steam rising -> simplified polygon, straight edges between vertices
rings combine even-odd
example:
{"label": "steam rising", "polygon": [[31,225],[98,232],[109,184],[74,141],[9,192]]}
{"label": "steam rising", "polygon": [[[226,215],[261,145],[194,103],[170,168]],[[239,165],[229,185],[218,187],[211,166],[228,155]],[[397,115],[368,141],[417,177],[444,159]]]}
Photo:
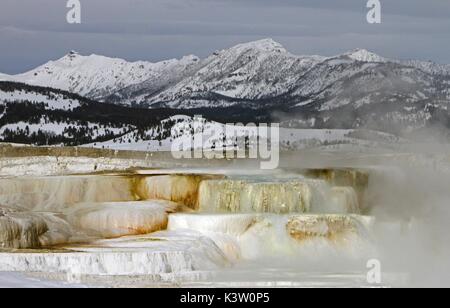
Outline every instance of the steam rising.
{"label": "steam rising", "polygon": [[[413,154],[388,151],[351,153],[306,151],[300,155],[282,157],[283,169],[268,173],[251,172],[243,162],[237,167],[220,170],[195,170],[165,174],[160,171],[147,175],[143,172],[126,176],[113,175],[5,178],[0,179],[0,242],[4,248],[30,248],[41,249],[62,244],[67,251],[48,254],[38,249],[32,254],[0,254],[0,271],[46,271],[50,273],[71,273],[79,275],[147,275],[153,283],[181,281],[214,281],[218,283],[241,283],[245,286],[275,283],[288,280],[296,287],[306,282],[316,283],[318,279],[326,285],[366,285],[367,261],[373,259],[381,260],[383,285],[402,286],[448,286],[450,265],[449,231],[450,169],[445,155],[426,148]],[[330,278],[331,272],[338,276],[336,281]],[[88,242],[87,246],[75,243]],[[322,273],[315,279],[314,273]]]}

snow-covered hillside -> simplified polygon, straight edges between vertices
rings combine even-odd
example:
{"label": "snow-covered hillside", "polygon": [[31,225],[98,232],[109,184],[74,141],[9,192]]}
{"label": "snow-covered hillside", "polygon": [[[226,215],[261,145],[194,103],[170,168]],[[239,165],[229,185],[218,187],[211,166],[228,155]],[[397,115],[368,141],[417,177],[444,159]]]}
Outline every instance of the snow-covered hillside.
{"label": "snow-covered hillside", "polygon": [[[161,125],[150,129],[146,131],[144,137],[139,137],[136,131],[132,131],[125,135],[103,142],[84,145],[88,147],[117,150],[158,151],[182,151],[197,150],[214,151],[248,149],[257,144],[252,137],[258,136],[269,144],[273,137],[269,129],[265,129],[256,131],[254,127],[248,126],[224,124],[204,119],[199,119],[187,116],[173,116],[161,122]],[[392,145],[407,142],[395,136],[378,132],[340,129],[299,129],[279,128],[279,143],[282,150],[295,150],[325,146],[330,147],[344,145],[366,146],[370,147],[384,145],[392,146]]]}
{"label": "snow-covered hillside", "polygon": [[79,100],[69,97],[61,93],[54,93],[50,92],[46,93],[38,92],[33,90],[27,91],[29,90],[20,89],[22,90],[15,90],[8,92],[4,90],[0,91],[0,104],[4,105],[9,103],[18,102],[29,102],[43,104],[45,105],[45,109],[52,110],[63,110],[70,111],[81,106],[81,104]]}
{"label": "snow-covered hillside", "polygon": [[[96,102],[64,91],[7,82],[0,82],[0,141],[4,142],[39,145],[80,145],[91,147],[119,150],[158,151],[201,149],[207,150],[236,149],[248,149],[255,146],[257,136],[269,142],[275,138],[269,130],[257,130],[257,126],[249,126],[226,124],[203,117],[177,114],[178,110],[160,111],[152,109],[139,109]],[[349,129],[299,129],[287,121],[279,131],[279,142],[282,149],[293,150],[324,146],[331,147],[343,145],[372,146],[397,143],[401,141],[398,137],[377,132]],[[213,118],[226,118],[226,115],[214,115],[218,110],[209,114]]]}
{"label": "snow-covered hillside", "polygon": [[381,62],[381,63],[385,62],[389,62],[389,60],[376,54],[365,49],[356,49],[345,54],[342,56],[346,56],[353,60],[363,62]]}
{"label": "snow-covered hillside", "polygon": [[450,66],[420,61],[400,61],[383,57],[364,49],[358,49],[333,57],[309,56],[299,56],[291,54],[281,45],[270,39],[241,44],[215,53],[202,60],[194,56],[188,56],[178,60],[169,60],[156,63],[142,62],[134,62],[94,55],[83,56],[73,52],[56,61],[51,61],[31,71],[15,76],[0,75],[0,80],[4,78],[14,81],[66,90],[97,100],[135,106],[185,108],[243,106],[254,108],[264,108],[271,106],[323,110],[350,104],[358,107],[365,104],[384,102],[411,102],[449,100]]}
{"label": "snow-covered hillside", "polygon": [[188,75],[177,83],[166,86],[158,86],[156,90],[148,85],[135,87],[140,90],[133,92],[132,88],[122,91],[124,99],[122,103],[142,106],[180,108],[219,108],[235,106],[257,109],[266,108],[287,108],[301,111],[312,110],[320,111],[349,106],[357,109],[365,105],[375,105],[385,102],[407,104],[407,108],[423,102],[440,102],[449,100],[450,66],[417,61],[400,61],[387,59],[364,49],[359,49],[333,57],[307,56],[297,56],[290,53],[282,46],[270,39],[243,44],[217,52],[199,63],[197,70],[193,69]]}
{"label": "snow-covered hillside", "polygon": [[[138,122],[131,114],[127,116],[128,108],[114,109],[118,107],[98,103],[64,91],[6,82],[0,82],[0,141],[41,145],[61,144],[74,145],[86,143],[96,140],[105,141],[125,134],[139,127]],[[154,122],[149,121],[149,125]]]}
{"label": "snow-covered hillside", "polygon": [[[325,58],[314,56],[296,56],[289,53],[279,44],[269,39],[235,46],[227,50],[219,51],[204,60],[201,68],[196,72],[176,85],[146,101],[140,102],[153,104],[162,103],[167,106],[189,108],[210,106],[208,94],[215,94],[224,98],[257,100],[274,97],[285,93],[296,84],[297,78],[305,73]],[[227,104],[224,99],[222,106]],[[139,96],[136,102],[140,103]],[[236,104],[230,101],[230,105]]]}
{"label": "snow-covered hillside", "polygon": [[[0,77],[28,84],[45,86],[84,95],[93,100],[131,108],[119,110],[131,117],[119,123],[130,128],[129,133],[140,136],[132,138],[118,136],[134,140],[146,139],[144,132],[168,117],[179,114],[190,115],[200,114],[207,118],[221,123],[236,122],[243,119],[247,122],[279,122],[284,127],[299,129],[362,129],[379,130],[391,133],[413,133],[431,126],[450,129],[450,66],[418,61],[403,61],[388,59],[364,49],[358,49],[332,57],[310,56],[299,56],[291,54],[280,44],[270,39],[259,40],[216,52],[202,60],[194,56],[185,57],[180,60],[169,60],[156,63],[138,62],[130,63],[124,60],[94,55],[83,56],[73,52],[56,61],[51,61],[29,72],[13,76],[0,75]],[[45,102],[48,110],[74,111],[79,122],[82,107],[58,97],[52,97],[53,102],[48,102],[45,97],[32,97],[20,91],[4,94],[3,100]],[[109,107],[102,107],[104,112],[100,115],[107,118]],[[86,123],[97,122],[91,116]],[[151,108],[155,115],[142,110]],[[116,108],[116,116],[121,117]],[[139,131],[133,132],[131,127]]]}
{"label": "snow-covered hillside", "polygon": [[141,61],[135,62],[128,62],[122,59],[105,57],[97,55],[83,56],[74,51],[72,51],[59,60],[51,61],[28,72],[14,76],[4,77],[12,81],[20,82],[32,85],[48,87],[64,90],[97,99],[111,95],[121,89],[144,82],[149,79],[168,74],[172,74],[177,71],[182,71],[188,67],[198,62],[198,58],[191,56],[178,60],[174,59],[155,63]]}

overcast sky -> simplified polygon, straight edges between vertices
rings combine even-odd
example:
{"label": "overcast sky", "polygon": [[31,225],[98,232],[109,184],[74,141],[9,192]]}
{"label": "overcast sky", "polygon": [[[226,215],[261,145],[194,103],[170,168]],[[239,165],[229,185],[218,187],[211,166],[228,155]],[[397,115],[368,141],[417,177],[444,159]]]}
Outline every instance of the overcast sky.
{"label": "overcast sky", "polygon": [[76,50],[83,54],[93,53],[124,58],[128,60],[145,60],[156,61],[191,54],[204,57],[218,49],[230,47],[238,43],[269,37],[281,43],[292,53],[303,54],[333,55],[356,48],[365,48],[387,57],[431,60],[442,63],[450,63],[450,0],[381,0],[383,21],[381,25],[369,25],[366,20],[366,0],[82,0],[82,25],[69,25],[66,21],[66,0],[0,0],[0,73],[16,73],[25,71],[50,60],[59,58],[71,50]]}

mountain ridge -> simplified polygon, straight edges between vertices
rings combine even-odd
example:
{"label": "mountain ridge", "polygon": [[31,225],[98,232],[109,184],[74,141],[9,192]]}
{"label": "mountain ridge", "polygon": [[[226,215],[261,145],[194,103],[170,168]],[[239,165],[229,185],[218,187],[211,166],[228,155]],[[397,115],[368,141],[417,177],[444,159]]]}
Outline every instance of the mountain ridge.
{"label": "mountain ridge", "polygon": [[30,71],[16,75],[0,74],[0,80],[6,80],[41,86],[47,86],[72,92],[98,100],[127,105],[160,106],[175,108],[204,107],[208,102],[203,97],[210,95],[217,95],[235,99],[247,99],[251,100],[273,98],[286,93],[302,83],[298,77],[325,61],[348,61],[371,63],[390,63],[414,68],[432,75],[450,76],[450,65],[442,65],[431,62],[411,60],[405,61],[389,59],[364,49],[357,49],[332,57],[293,55],[279,43],[270,38],[239,44],[230,48],[217,51],[204,59],[191,55],[178,59],[173,59],[153,63],[144,61],[129,62],[119,58],[112,58],[96,55],[83,56],[73,50],[58,60],[48,62]]}
{"label": "mountain ridge", "polygon": [[198,61],[198,58],[194,56],[187,56],[180,59],[172,59],[154,63],[145,61],[141,61],[129,62],[123,59],[117,58],[112,58],[94,54],[87,56],[83,56],[75,51],[71,51],[58,60],[50,61],[36,68],[24,73],[15,75],[10,75],[0,74],[0,78],[4,80],[23,83],[38,86],[46,86],[75,93],[95,99],[100,99],[119,89],[146,81],[151,77],[157,74],[162,74],[166,70],[172,69],[178,67],[181,69],[185,66]]}
{"label": "mountain ridge", "polygon": [[450,129],[450,66],[420,61],[403,61],[388,59],[364,49],[357,49],[332,57],[294,55],[271,38],[258,41],[240,44],[230,48],[217,51],[204,59],[190,56],[177,60],[171,60],[154,63],[146,62],[132,62],[95,55],[83,56],[73,51],[63,57],[13,79],[24,79],[23,84],[39,83],[47,87],[59,89],[58,85],[69,87],[68,91],[78,93],[93,100],[137,109],[166,110],[172,115],[178,111],[191,115],[195,112],[213,117],[217,121],[237,120],[230,112],[242,112],[245,120],[264,121],[276,121],[287,127],[304,128],[350,129],[367,128],[392,132],[413,131],[435,125]]}
{"label": "mountain ridge", "polygon": [[[214,140],[208,138],[210,143],[217,151],[221,148],[228,149],[235,147],[235,142],[231,137],[225,140],[221,133],[228,123],[271,122],[270,112],[257,113],[243,109],[228,108],[195,110],[139,109],[97,102],[66,91],[10,82],[0,82],[0,142],[41,146],[79,146],[119,150],[170,151],[173,140],[184,141],[193,140],[195,134],[211,134]],[[293,150],[316,146],[339,146],[343,145],[374,146],[382,144],[389,147],[394,143],[405,142],[395,136],[376,132],[340,129],[310,129],[304,130],[281,128],[280,139],[282,150]],[[196,114],[206,115],[201,122],[203,126],[202,130],[195,129]],[[241,134],[239,126],[233,126],[237,133]]]}

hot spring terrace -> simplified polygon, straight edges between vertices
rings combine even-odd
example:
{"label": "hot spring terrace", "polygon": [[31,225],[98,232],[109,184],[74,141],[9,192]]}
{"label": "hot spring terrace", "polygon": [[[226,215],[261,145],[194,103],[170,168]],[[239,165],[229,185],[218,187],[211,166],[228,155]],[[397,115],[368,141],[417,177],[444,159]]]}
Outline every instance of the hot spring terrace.
{"label": "hot spring terrace", "polygon": [[[113,158],[108,166],[108,158],[37,155],[29,158],[27,166],[12,162],[21,156],[3,157],[2,177],[0,181],[0,272],[45,273],[46,277],[53,275],[59,279],[74,279],[92,283],[103,277],[129,277],[146,280],[141,284],[202,281],[214,273],[243,263],[274,258],[290,258],[294,256],[309,258],[310,246],[316,245],[330,249],[343,256],[354,258],[370,249],[370,229],[374,222],[372,218],[364,215],[367,208],[365,192],[369,184],[369,172],[364,170],[342,169],[318,169],[280,170],[265,172],[231,169],[227,166],[200,169],[195,167],[174,169],[130,168],[116,168],[131,159]],[[38,175],[43,161],[48,161],[50,174]],[[96,170],[90,174],[77,173],[87,166]],[[78,165],[70,163],[66,160],[76,160]],[[114,279],[114,284],[120,284],[120,279]]]}

